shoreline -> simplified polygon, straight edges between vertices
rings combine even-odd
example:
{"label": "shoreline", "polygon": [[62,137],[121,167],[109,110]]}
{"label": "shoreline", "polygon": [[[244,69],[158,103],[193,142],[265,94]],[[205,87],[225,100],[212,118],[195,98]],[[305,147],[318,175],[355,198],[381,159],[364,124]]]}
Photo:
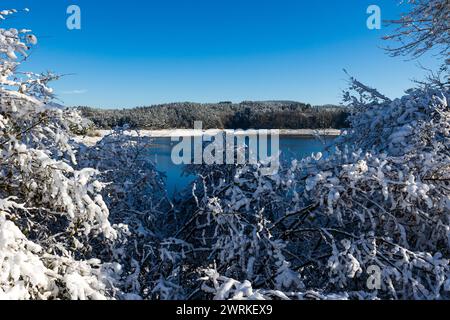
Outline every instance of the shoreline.
{"label": "shoreline", "polygon": [[[223,129],[198,130],[192,129],[164,129],[162,130],[134,130],[126,131],[127,134],[134,136],[139,132],[141,136],[145,137],[158,138],[185,137],[204,135],[215,135],[221,132],[234,132],[238,135],[248,133],[248,131],[239,130]],[[309,138],[317,136],[334,137],[339,137],[343,131],[335,129],[278,129],[280,136],[295,136]],[[98,133],[98,136],[76,136],[75,141],[90,145],[94,145],[106,136],[112,133],[112,130],[97,130],[94,132]],[[252,131],[258,131],[257,129]]]}

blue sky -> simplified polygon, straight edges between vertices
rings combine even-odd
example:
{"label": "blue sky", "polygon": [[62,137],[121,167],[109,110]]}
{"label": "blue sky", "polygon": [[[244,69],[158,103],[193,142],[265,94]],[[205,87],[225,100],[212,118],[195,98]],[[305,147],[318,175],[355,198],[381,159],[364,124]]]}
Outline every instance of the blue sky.
{"label": "blue sky", "polygon": [[[385,45],[380,39],[389,29],[369,30],[366,26],[366,9],[371,3],[381,6],[383,19],[396,18],[403,9],[396,0],[328,0],[324,1],[282,0],[131,0],[124,1],[90,0],[2,0],[2,9],[29,7],[31,12],[17,15],[2,25],[32,29],[40,39],[24,69],[36,71],[50,70],[70,75],[53,84],[59,99],[67,105],[85,105],[109,108],[130,107],[177,101],[207,102],[280,99],[301,101],[314,104],[339,103],[342,89],[347,85],[343,68],[362,81],[377,88],[390,97],[400,96],[404,90],[411,86],[411,78],[423,78],[424,72],[417,66],[418,62],[427,67],[435,68],[439,63],[433,56],[425,56],[418,61],[406,62],[404,58],[390,58],[379,47]],[[81,7],[83,29],[70,31],[66,27],[66,8],[73,3]]]}

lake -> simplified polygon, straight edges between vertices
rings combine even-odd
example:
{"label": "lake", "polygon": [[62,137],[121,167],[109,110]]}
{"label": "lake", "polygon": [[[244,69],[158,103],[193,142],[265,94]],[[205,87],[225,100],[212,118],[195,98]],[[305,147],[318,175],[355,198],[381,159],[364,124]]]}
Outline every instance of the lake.
{"label": "lake", "polygon": [[[183,176],[183,165],[176,165],[171,161],[172,146],[177,143],[172,142],[170,138],[153,138],[152,148],[149,148],[149,155],[159,171],[163,172],[166,175],[167,179],[166,183],[169,196],[173,197],[190,185],[195,180],[196,176]],[[301,159],[309,156],[313,153],[322,152],[336,137],[326,137],[321,141],[314,137],[296,136],[288,135],[290,136],[280,136],[280,148],[282,160]]]}

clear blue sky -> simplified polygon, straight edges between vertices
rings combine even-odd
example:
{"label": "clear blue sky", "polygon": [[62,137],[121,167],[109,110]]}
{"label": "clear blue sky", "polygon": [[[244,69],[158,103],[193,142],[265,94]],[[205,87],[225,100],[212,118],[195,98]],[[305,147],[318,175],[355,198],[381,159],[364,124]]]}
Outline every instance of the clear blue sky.
{"label": "clear blue sky", "polygon": [[[284,0],[109,0],[2,0],[1,8],[29,8],[32,12],[20,14],[2,25],[32,29],[40,40],[25,68],[35,71],[51,70],[63,74],[72,74],[53,84],[59,97],[66,105],[86,105],[104,107],[128,107],[178,101],[206,102],[279,99],[303,101],[314,104],[338,103],[346,83],[343,68],[362,81],[377,88],[390,97],[400,96],[411,84],[411,78],[422,78],[424,73],[417,65],[417,61],[405,62],[403,58],[389,58],[379,47],[384,44],[380,39],[389,29],[369,30],[366,26],[366,9],[371,3],[381,6],[383,19],[396,18],[403,9],[395,0],[326,0],[322,1]],[[69,4],[78,4],[82,11],[82,30],[69,31],[66,27],[66,10]],[[419,62],[428,67],[436,67],[439,63],[432,57],[425,57]]]}

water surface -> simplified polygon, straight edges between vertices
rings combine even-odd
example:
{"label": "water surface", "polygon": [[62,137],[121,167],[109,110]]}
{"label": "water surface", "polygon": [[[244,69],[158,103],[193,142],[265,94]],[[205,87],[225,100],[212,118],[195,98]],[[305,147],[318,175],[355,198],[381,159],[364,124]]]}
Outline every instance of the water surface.
{"label": "water surface", "polygon": [[[173,196],[187,187],[195,180],[196,176],[187,176],[183,174],[184,165],[175,165],[171,159],[172,147],[177,142],[172,142],[170,138],[153,138],[152,148],[149,148],[149,155],[159,171],[163,172],[167,178],[167,190],[170,196]],[[301,136],[280,136],[280,150],[282,154],[281,156],[283,160],[299,159],[311,156],[311,154],[324,151],[326,147],[335,139],[331,137],[326,138],[321,141],[317,138]]]}

